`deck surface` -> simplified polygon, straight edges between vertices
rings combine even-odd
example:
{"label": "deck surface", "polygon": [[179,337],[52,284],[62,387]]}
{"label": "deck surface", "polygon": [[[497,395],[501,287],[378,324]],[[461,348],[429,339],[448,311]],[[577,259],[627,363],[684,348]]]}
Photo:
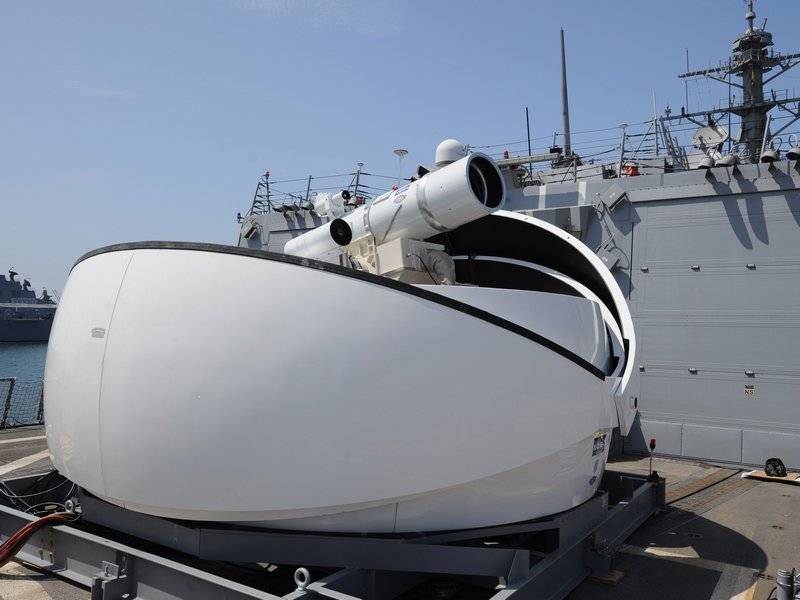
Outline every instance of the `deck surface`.
{"label": "deck surface", "polygon": [[[630,538],[615,559],[614,568],[624,574],[615,586],[586,580],[570,597],[574,600],[605,599],[624,600],[646,598],[650,600],[694,599],[703,600],[766,600],[774,586],[774,574],[777,569],[800,565],[800,486],[741,478],[738,471],[690,461],[656,458],[652,465],[667,481],[667,510],[649,521]],[[89,599],[89,591],[54,576],[12,561],[0,570],[0,600]],[[50,468],[42,426],[0,431],[0,477],[44,472]],[[622,456],[611,461],[612,469],[639,473],[648,473],[648,459]]]}

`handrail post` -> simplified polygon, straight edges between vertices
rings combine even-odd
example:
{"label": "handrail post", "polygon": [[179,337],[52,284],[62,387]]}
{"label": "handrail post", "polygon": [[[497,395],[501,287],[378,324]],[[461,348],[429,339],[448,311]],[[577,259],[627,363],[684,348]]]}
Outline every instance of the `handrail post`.
{"label": "handrail post", "polygon": [[38,407],[37,412],[36,420],[38,424],[43,424],[43,413],[44,403],[43,388],[43,384],[40,390]]}
{"label": "handrail post", "polygon": [[16,381],[17,378],[11,377],[9,378],[0,378],[0,381],[5,381],[9,382],[9,386],[7,394],[4,402],[4,406],[3,411],[2,420],[0,420],[0,430],[6,427],[7,422],[11,407],[11,401]]}

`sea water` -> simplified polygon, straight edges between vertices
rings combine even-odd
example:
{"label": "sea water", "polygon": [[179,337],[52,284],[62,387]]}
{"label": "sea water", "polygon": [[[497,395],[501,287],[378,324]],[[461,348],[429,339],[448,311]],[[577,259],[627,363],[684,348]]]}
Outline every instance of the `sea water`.
{"label": "sea water", "polygon": [[21,382],[40,382],[43,380],[47,342],[27,342],[23,343],[13,342],[2,342],[0,346],[0,378],[14,377]]}
{"label": "sea water", "polygon": [[40,422],[42,414],[42,385],[47,345],[47,342],[31,342],[27,343],[3,342],[0,346],[0,411],[2,415],[0,426],[26,425]]}

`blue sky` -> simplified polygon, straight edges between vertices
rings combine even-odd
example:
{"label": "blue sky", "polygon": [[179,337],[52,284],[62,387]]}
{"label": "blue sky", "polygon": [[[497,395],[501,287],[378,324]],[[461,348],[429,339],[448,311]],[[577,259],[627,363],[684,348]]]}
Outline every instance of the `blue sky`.
{"label": "blue sky", "polygon": [[[684,47],[689,46],[693,68],[726,58],[730,40],[744,29],[744,3],[734,0],[515,2],[425,2],[325,0],[179,0],[127,2],[3,2],[0,6],[0,29],[2,142],[0,146],[0,270],[15,267],[36,285],[61,289],[72,262],[85,251],[109,243],[149,239],[187,240],[236,243],[235,213],[248,208],[259,174],[270,168],[274,179],[347,172],[361,159],[372,173],[397,173],[393,147],[409,148],[406,166],[431,162],[436,143],[449,136],[477,146],[524,139],[524,106],[530,106],[534,138],[560,130],[558,29],[566,28],[572,128],[580,131],[647,119],[654,91],[660,104],[683,105],[683,84],[674,76],[684,68]],[[795,28],[800,19],[800,1],[762,0],[756,4],[760,22],[766,15],[778,49],[800,50]],[[717,102],[728,92],[712,83],[692,83],[689,108]],[[780,86],[800,89],[799,71],[784,75]]]}

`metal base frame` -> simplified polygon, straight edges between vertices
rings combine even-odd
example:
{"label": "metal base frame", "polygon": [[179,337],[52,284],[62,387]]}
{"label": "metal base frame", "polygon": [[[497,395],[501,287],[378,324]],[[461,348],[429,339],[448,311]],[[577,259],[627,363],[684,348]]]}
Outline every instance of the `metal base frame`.
{"label": "metal base frame", "polygon": [[[390,600],[432,580],[449,580],[486,589],[486,597],[498,600],[512,598],[562,599],[589,575],[607,575],[615,551],[646,519],[665,505],[664,479],[606,471],[600,493],[576,508],[546,518],[503,526],[411,536],[362,536],[274,531],[169,520],[133,512],[79,492],[77,499],[83,517],[76,524],[45,528],[31,538],[17,558],[91,588],[93,600],[135,599],[158,600],[167,598],[288,599]],[[254,570],[241,568],[246,577],[227,576],[237,567],[226,566],[227,573],[218,575],[220,562],[245,564],[276,565],[295,576],[293,582],[287,577],[268,592],[252,586]],[[0,506],[0,536],[6,539],[33,517],[8,506]],[[4,480],[11,490],[23,490],[36,476]],[[162,547],[156,553],[139,550],[144,542]],[[278,581],[264,570],[259,586]],[[307,567],[319,578],[315,582]]]}

